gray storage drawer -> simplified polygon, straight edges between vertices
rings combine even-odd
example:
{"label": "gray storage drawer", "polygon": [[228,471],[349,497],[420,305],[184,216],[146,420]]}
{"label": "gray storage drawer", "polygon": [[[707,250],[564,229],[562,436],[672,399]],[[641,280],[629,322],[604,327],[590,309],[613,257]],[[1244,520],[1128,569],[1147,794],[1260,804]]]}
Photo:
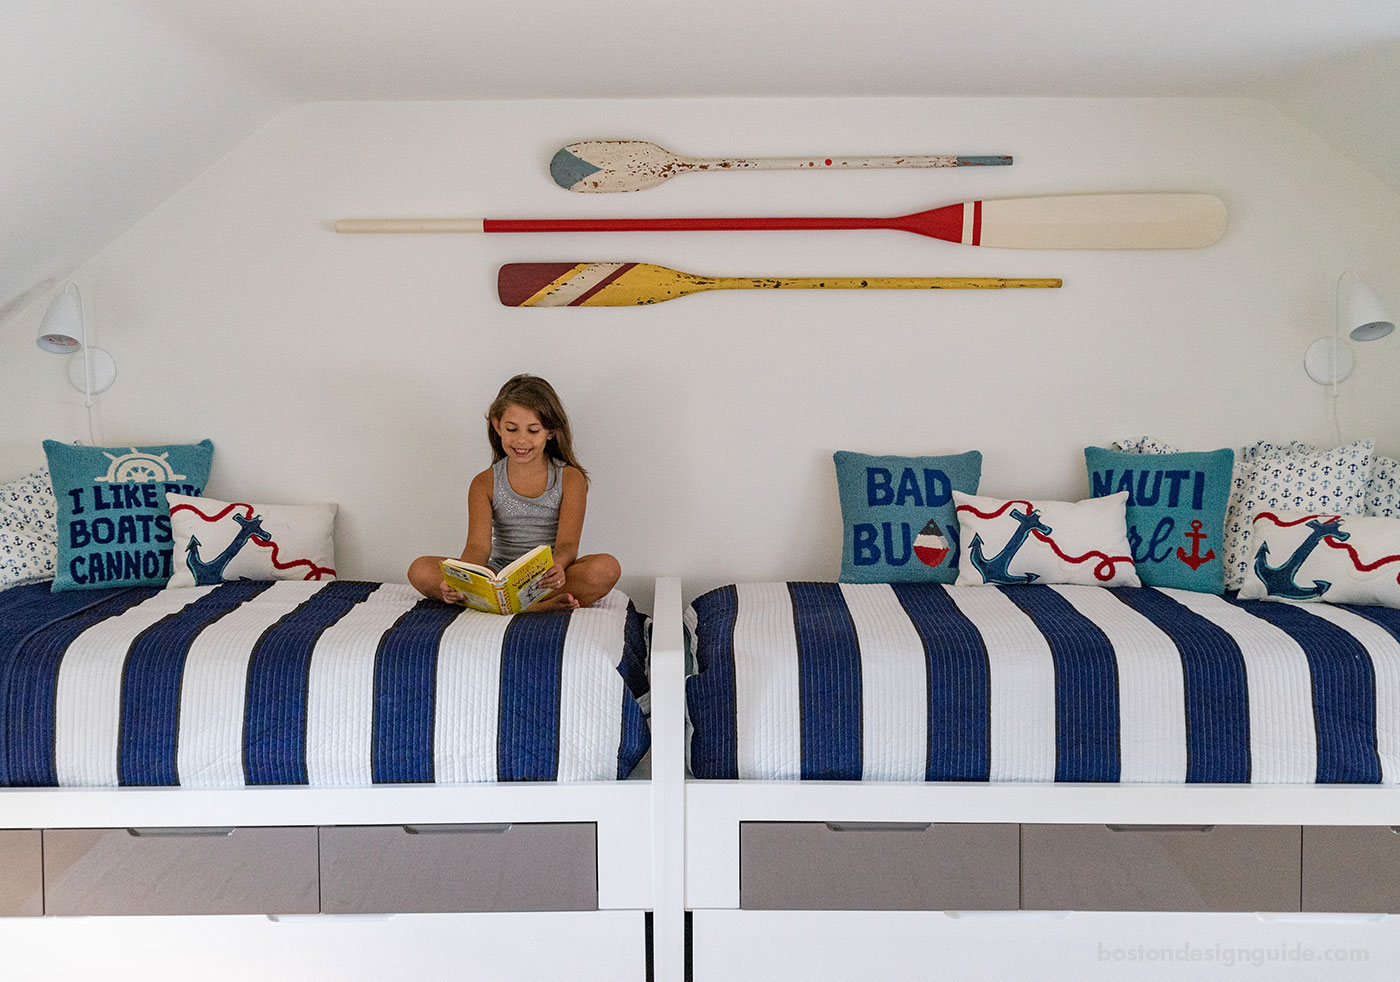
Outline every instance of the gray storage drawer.
{"label": "gray storage drawer", "polygon": [[43,913],[42,849],[40,830],[35,829],[0,830],[0,916],[37,916]]}
{"label": "gray storage drawer", "polygon": [[740,848],[740,906],[747,909],[990,910],[1016,909],[1018,902],[1018,840],[1016,824],[978,824],[946,823],[905,825],[885,823],[742,822]]}
{"label": "gray storage drawer", "polygon": [[597,910],[596,826],[591,823],[531,823],[504,825],[337,826],[320,828],[322,910],[327,913],[382,913]]}
{"label": "gray storage drawer", "polygon": [[1303,830],[1302,867],[1302,907],[1303,911],[1400,913],[1400,833],[1391,826],[1305,826]]}
{"label": "gray storage drawer", "polygon": [[229,829],[52,829],[43,831],[46,913],[61,915],[315,913],[318,909],[316,828],[312,827],[272,828],[244,827]]}
{"label": "gray storage drawer", "polygon": [[1301,832],[1299,826],[1124,826],[1039,824],[1022,826],[1022,907],[1028,909],[1134,911],[1294,911],[1299,909]]}

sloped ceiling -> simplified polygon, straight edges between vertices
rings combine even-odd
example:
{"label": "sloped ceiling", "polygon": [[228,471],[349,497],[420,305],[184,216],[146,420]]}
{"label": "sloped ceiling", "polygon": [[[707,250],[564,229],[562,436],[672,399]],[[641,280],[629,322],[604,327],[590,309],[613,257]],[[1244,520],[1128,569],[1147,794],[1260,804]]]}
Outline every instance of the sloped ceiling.
{"label": "sloped ceiling", "polygon": [[0,7],[0,207],[0,317],[48,291],[43,287],[86,259],[282,109],[305,101],[793,96],[1250,96],[1273,102],[1400,192],[1400,5],[1390,0],[1276,0],[1268,4],[1192,0],[1143,4],[1109,0],[991,0],[978,4],[940,0],[707,0],[703,3],[638,4],[625,0],[359,0],[6,0]]}
{"label": "sloped ceiling", "polygon": [[204,40],[176,28],[157,14],[114,0],[4,0],[0,12],[0,316],[32,297],[46,280],[64,275],[197,175],[288,103],[286,94],[276,92],[245,65]]}

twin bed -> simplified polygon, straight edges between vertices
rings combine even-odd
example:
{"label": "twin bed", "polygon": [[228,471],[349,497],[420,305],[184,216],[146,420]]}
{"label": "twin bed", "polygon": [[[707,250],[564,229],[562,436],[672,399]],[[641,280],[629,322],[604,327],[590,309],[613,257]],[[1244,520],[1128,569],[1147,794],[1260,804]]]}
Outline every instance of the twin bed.
{"label": "twin bed", "polygon": [[[696,598],[687,614],[690,769],[685,788],[685,887],[695,978],[1114,978],[1228,978],[1241,965],[1266,968],[1269,978],[1386,977],[1400,944],[1391,911],[1400,910],[1400,799],[1394,786],[1400,774],[1400,612],[1382,607],[1277,603],[1167,589],[1037,585],[997,587],[772,583],[725,587]],[[679,683],[679,668],[663,676],[653,642],[653,696]]]}
{"label": "twin bed", "polygon": [[0,591],[0,910],[0,930],[12,971],[36,977],[85,978],[136,965],[152,977],[396,977],[644,979],[655,935],[680,950],[663,929],[654,932],[656,787],[648,774],[646,619],[620,593],[574,614],[500,618],[424,600],[407,585],[335,581],[230,582],[171,591],[149,586],[50,593],[47,582]]}
{"label": "twin bed", "polygon": [[1276,978],[1344,959],[1352,977],[1380,976],[1395,953],[1400,805],[1400,610],[1274,603],[1150,588],[744,583],[703,594],[683,613],[679,580],[661,579],[649,621],[620,598],[591,611],[503,619],[442,607],[395,586],[344,581],[48,593],[45,585],[0,591],[0,751],[4,902],[0,927],[14,964],[54,977],[85,975],[140,947],[149,974],[284,975],[292,965],[347,979],[416,971],[428,977],[669,979],[702,978],[986,977],[1020,969],[1035,977],[1121,977],[1138,963],[1190,960],[1193,978],[1263,958]]}

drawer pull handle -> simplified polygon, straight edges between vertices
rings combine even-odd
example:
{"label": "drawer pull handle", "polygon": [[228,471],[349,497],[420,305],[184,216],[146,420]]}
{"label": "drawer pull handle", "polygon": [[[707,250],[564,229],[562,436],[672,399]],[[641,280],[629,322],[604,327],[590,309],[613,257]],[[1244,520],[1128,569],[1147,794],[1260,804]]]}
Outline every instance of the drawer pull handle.
{"label": "drawer pull handle", "polygon": [[1104,826],[1114,832],[1181,832],[1202,833],[1214,831],[1215,825],[1153,825],[1149,824],[1129,825],[1115,825],[1111,824]]}
{"label": "drawer pull handle", "polygon": [[158,837],[181,838],[225,838],[230,836],[236,831],[233,827],[219,828],[197,827],[186,828],[176,827],[148,827],[144,828],[126,828],[128,836],[154,838]]}
{"label": "drawer pull handle", "polygon": [[831,832],[923,832],[931,828],[934,823],[868,822],[825,822],[825,827]]}
{"label": "drawer pull handle", "polygon": [[404,832],[410,835],[474,834],[499,834],[507,832],[513,827],[511,823],[500,824],[470,824],[448,825],[402,825]]}

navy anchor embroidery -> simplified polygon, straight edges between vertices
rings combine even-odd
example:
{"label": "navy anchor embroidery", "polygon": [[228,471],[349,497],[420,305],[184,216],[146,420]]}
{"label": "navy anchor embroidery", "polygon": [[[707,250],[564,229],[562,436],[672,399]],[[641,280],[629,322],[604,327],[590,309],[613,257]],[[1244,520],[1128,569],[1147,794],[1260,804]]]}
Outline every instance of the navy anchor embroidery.
{"label": "navy anchor embroidery", "polygon": [[1031,572],[1015,575],[1008,573],[1009,563],[1032,531],[1038,531],[1048,536],[1053,530],[1041,522],[1038,509],[1033,508],[1028,514],[1012,509],[1008,514],[1018,522],[1018,527],[1001,551],[989,560],[984,557],[980,533],[975,534],[970,545],[970,559],[974,567],[981,575],[985,583],[998,584],[1030,583],[1038,579],[1038,574]]}
{"label": "navy anchor embroidery", "polygon": [[259,514],[246,519],[236,514],[230,514],[231,518],[240,525],[240,531],[220,554],[207,562],[201,559],[198,552],[199,540],[192,534],[187,547],[187,564],[194,577],[196,585],[215,585],[221,582],[224,569],[251,537],[269,543],[272,537],[262,529]]}
{"label": "navy anchor embroidery", "polygon": [[1282,565],[1273,568],[1267,564],[1268,543],[1261,541],[1255,562],[1255,571],[1264,585],[1268,594],[1286,599],[1305,599],[1321,597],[1332,585],[1330,581],[1314,579],[1312,587],[1302,587],[1296,582],[1295,577],[1301,566],[1325,536],[1340,542],[1349,539],[1350,535],[1340,528],[1341,518],[1335,516],[1324,521],[1313,519],[1306,523],[1312,531],[1307,538]]}

